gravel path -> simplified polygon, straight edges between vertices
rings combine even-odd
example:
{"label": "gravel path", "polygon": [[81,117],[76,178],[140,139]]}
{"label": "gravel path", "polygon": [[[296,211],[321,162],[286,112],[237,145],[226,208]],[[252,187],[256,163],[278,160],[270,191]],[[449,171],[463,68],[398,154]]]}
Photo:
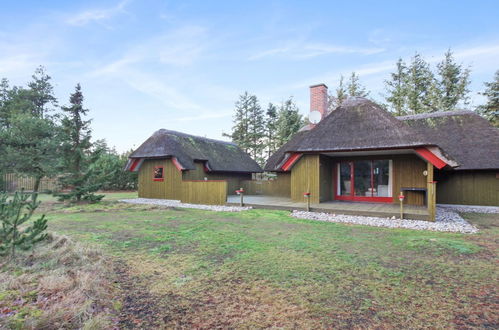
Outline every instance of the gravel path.
{"label": "gravel path", "polygon": [[499,207],[491,206],[480,206],[464,205],[442,204],[438,204],[438,207],[444,208],[450,210],[458,212],[467,213],[499,213]]}
{"label": "gravel path", "polygon": [[471,233],[477,233],[478,229],[474,226],[470,224],[457,213],[448,209],[438,207],[436,220],[435,222],[416,220],[403,220],[392,218],[371,217],[323,213],[299,211],[293,211],[292,216],[297,218],[322,221],[342,223],[348,223],[366,225],[378,227],[397,228],[403,228],[419,230],[424,230],[448,232]]}
{"label": "gravel path", "polygon": [[182,203],[177,200],[154,199],[140,198],[133,199],[124,199],[119,201],[121,202],[133,204],[143,204],[164,206],[168,207],[183,208],[187,208],[207,210],[214,211],[237,212],[243,211],[251,209],[251,207],[224,206],[216,205],[206,205],[194,204]]}

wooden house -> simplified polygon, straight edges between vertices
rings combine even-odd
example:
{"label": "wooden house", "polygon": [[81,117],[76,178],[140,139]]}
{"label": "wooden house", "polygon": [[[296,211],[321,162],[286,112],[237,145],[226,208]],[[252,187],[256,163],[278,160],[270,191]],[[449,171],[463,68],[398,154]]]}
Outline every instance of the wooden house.
{"label": "wooden house", "polygon": [[161,129],[157,131],[130,155],[126,170],[139,172],[138,185],[138,195],[142,198],[171,199],[189,203],[212,204],[225,204],[227,195],[240,188],[242,180],[251,180],[253,173],[263,172],[261,167],[246,153],[233,143],[200,137],[169,130]]}
{"label": "wooden house", "polygon": [[428,219],[434,220],[436,203],[488,205],[499,206],[499,130],[491,126],[487,121],[471,111],[439,112],[412,116],[396,117],[371,101],[363,98],[349,98],[339,107],[328,113],[327,108],[327,87],[323,84],[311,86],[311,109],[320,121],[303,129],[269,158],[264,170],[277,173],[276,184],[286,187],[284,195],[299,203],[308,198],[315,204],[331,201],[386,203],[399,203],[400,192],[405,197],[404,203],[410,205],[425,205],[428,209]]}

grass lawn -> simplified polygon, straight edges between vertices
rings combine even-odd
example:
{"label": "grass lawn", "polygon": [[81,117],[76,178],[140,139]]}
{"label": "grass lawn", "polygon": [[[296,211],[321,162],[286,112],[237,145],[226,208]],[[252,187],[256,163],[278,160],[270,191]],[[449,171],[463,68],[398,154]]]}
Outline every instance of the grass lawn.
{"label": "grass lawn", "polygon": [[294,219],[285,211],[252,210],[239,213],[215,212],[186,209],[172,209],[116,203],[116,199],[134,196],[111,194],[100,204],[70,207],[58,205],[46,209],[50,230],[99,246],[114,259],[116,280],[121,288],[121,310],[120,323],[122,327],[182,326],[188,328],[234,327],[238,328],[283,327],[289,328],[348,327],[418,328],[425,327],[498,327],[498,261],[499,215],[464,214],[470,221],[482,230],[479,234],[469,235],[349,225]]}

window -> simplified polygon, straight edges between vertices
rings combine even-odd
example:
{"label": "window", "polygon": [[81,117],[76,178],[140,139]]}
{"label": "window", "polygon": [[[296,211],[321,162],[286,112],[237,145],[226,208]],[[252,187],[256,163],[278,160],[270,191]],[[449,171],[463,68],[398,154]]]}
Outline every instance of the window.
{"label": "window", "polygon": [[391,194],[392,186],[392,160],[356,160],[354,161],[344,161],[339,163],[337,169],[337,186],[335,199],[343,200],[364,201],[392,202]]}
{"label": "window", "polygon": [[156,166],[158,167],[154,167],[153,178],[154,181],[164,181],[164,171],[163,166]]}

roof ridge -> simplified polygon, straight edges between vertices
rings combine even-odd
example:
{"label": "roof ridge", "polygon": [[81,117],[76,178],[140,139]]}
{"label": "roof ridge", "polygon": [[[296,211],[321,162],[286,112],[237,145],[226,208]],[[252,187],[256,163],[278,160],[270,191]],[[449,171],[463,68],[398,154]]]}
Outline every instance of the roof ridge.
{"label": "roof ridge", "polygon": [[162,128],[155,132],[158,133],[168,133],[179,136],[196,138],[197,139],[201,139],[206,141],[210,141],[219,143],[232,145],[236,145],[234,142],[228,141],[219,140],[200,136],[191,134],[189,134],[173,130],[166,129]]}
{"label": "roof ridge", "polygon": [[477,113],[471,110],[455,110],[451,111],[441,111],[429,113],[425,113],[412,115],[396,116],[395,118],[399,120],[403,120],[422,119],[440,117],[454,116],[461,115],[466,115],[470,114],[477,115]]}

